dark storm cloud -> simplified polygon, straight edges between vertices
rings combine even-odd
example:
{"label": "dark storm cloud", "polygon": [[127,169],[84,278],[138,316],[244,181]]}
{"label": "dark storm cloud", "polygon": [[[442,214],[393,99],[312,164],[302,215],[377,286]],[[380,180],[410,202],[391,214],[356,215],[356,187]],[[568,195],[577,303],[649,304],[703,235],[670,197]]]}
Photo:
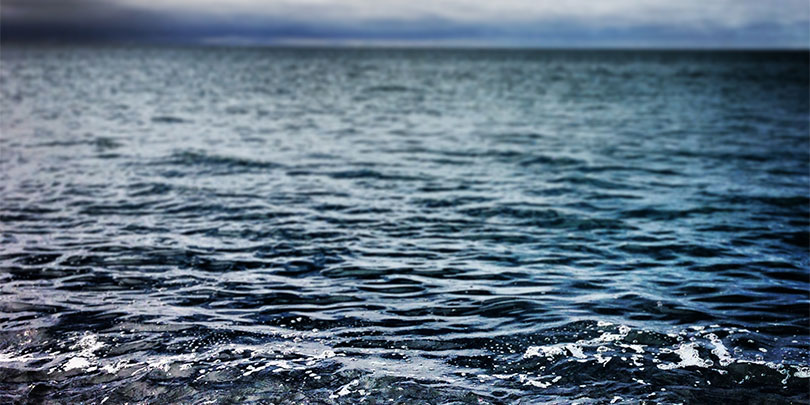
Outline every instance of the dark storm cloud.
{"label": "dark storm cloud", "polygon": [[149,11],[117,3],[98,0],[4,0],[0,12],[0,33],[4,40],[29,40],[45,39],[56,40],[122,38],[148,33],[166,25],[161,16]]}

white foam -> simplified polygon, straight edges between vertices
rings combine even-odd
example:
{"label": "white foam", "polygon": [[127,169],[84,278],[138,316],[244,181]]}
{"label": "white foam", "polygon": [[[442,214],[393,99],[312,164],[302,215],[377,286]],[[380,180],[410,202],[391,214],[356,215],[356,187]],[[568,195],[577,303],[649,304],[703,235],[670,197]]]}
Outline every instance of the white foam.
{"label": "white foam", "polygon": [[538,357],[542,357],[551,358],[560,355],[564,355],[565,351],[564,346],[560,345],[551,345],[547,346],[531,346],[527,348],[524,358]]}
{"label": "white foam", "polygon": [[711,367],[712,363],[711,361],[701,359],[697,350],[697,343],[685,343],[679,345],[677,349],[672,351],[680,356],[681,360],[679,363],[661,364],[657,366],[659,369],[666,370],[695,366],[703,368]]}
{"label": "white foam", "polygon": [[573,356],[580,359],[584,359],[588,356],[585,356],[583,351],[581,347],[575,344],[569,344],[565,345],[565,347],[571,354]]}
{"label": "white foam", "polygon": [[353,380],[353,381],[347,384],[340,389],[337,393],[330,395],[330,398],[333,399],[345,396],[351,394],[351,392],[350,388],[355,386],[359,384],[359,380]]}
{"label": "white foam", "polygon": [[553,384],[546,382],[544,382],[536,380],[530,380],[532,379],[525,381],[524,385],[529,385],[540,388],[547,388],[551,386]]}
{"label": "white foam", "polygon": [[724,345],[722,341],[714,334],[710,334],[706,336],[714,347],[711,352],[718,357],[720,365],[724,367],[729,365],[735,361],[731,356],[728,350]]}
{"label": "white foam", "polygon": [[539,388],[548,388],[553,384],[550,382],[544,382],[539,379],[534,379],[528,378],[528,376],[524,374],[519,374],[519,381],[525,386],[531,386]]}
{"label": "white foam", "polygon": [[644,349],[647,345],[629,344],[619,344],[620,347],[628,348],[634,351],[639,354],[643,354],[644,353]]}
{"label": "white foam", "polygon": [[810,367],[801,367],[796,369],[798,370],[794,373],[794,377],[801,378],[810,378]]}
{"label": "white foam", "polygon": [[77,369],[86,369],[91,367],[91,363],[88,359],[81,357],[75,357],[68,360],[63,366],[63,370],[66,371]]}
{"label": "white foam", "polygon": [[0,363],[13,362],[17,362],[24,363],[34,361],[43,360],[47,360],[49,357],[35,357],[31,354],[21,355],[15,355],[11,353],[0,353]]}
{"label": "white foam", "polygon": [[82,369],[86,371],[93,371],[97,369],[95,352],[106,346],[103,342],[99,341],[97,336],[92,334],[86,334],[78,340],[79,341],[69,348],[79,351],[62,366],[63,371]]}

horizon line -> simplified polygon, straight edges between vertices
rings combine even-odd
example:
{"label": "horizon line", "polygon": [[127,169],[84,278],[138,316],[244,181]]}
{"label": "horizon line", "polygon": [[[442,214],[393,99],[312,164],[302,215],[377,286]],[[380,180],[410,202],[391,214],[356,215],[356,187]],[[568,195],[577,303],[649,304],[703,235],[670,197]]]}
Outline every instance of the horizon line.
{"label": "horizon line", "polygon": [[810,44],[803,46],[728,46],[643,45],[611,44],[601,45],[572,44],[564,45],[540,45],[493,43],[450,43],[439,41],[434,42],[382,41],[285,41],[285,40],[249,43],[205,41],[169,41],[165,40],[77,39],[64,40],[48,39],[4,39],[0,36],[0,47],[43,46],[101,46],[124,47],[177,48],[230,48],[253,49],[305,49],[410,50],[424,50],[487,51],[509,50],[536,51],[617,51],[724,52],[810,52]]}

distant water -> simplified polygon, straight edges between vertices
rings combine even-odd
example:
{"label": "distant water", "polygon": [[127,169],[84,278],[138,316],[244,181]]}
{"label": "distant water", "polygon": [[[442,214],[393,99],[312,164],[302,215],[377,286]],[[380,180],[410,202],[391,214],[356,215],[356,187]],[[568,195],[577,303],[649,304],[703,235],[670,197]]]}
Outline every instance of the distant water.
{"label": "distant water", "polygon": [[147,403],[597,403],[807,403],[810,399],[810,162],[808,53],[761,53],[318,50],[20,47],[4,46],[1,67],[0,163],[0,402]]}

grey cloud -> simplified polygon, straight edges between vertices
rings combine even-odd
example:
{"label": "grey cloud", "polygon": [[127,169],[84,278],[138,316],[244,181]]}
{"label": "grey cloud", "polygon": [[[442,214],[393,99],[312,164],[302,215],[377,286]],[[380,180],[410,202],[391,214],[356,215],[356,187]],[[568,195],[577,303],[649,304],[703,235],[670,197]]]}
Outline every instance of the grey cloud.
{"label": "grey cloud", "polygon": [[117,40],[140,41],[262,43],[297,42],[350,43],[387,42],[437,42],[476,43],[484,45],[569,46],[726,47],[808,47],[810,40],[810,5],[806,1],[784,0],[779,7],[752,0],[719,0],[711,2],[684,0],[678,3],[649,0],[617,0],[597,2],[574,0],[543,1],[506,0],[496,3],[477,0],[396,0],[385,2],[366,0],[277,0],[273,1],[237,0],[226,2],[210,0],[147,1],[143,0],[4,0],[0,17],[0,37],[4,40]]}

